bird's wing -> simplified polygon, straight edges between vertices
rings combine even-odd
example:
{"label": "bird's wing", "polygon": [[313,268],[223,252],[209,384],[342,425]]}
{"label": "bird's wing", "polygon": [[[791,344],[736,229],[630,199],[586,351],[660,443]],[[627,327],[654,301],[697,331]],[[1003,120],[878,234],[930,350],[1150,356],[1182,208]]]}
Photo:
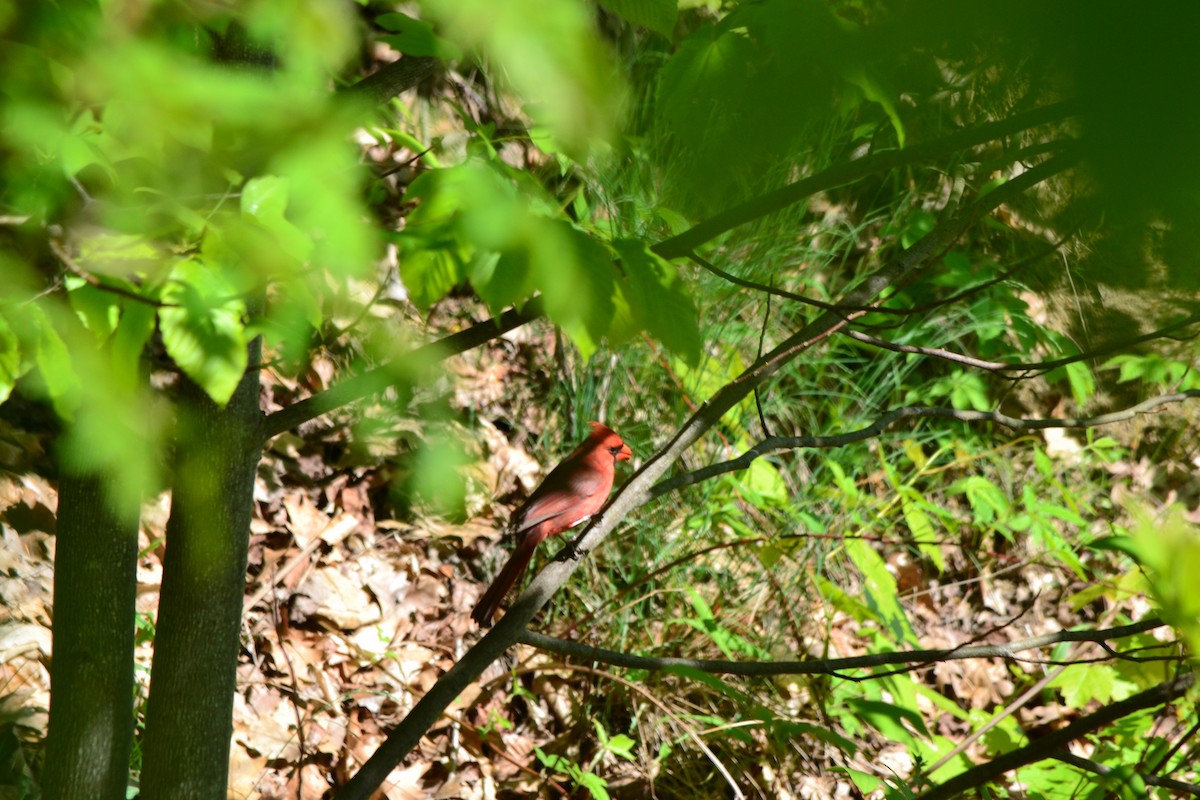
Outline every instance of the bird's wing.
{"label": "bird's wing", "polygon": [[547,520],[563,515],[576,517],[567,521],[567,527],[596,512],[607,496],[604,473],[599,468],[577,468],[557,474],[558,470],[553,471],[542,484],[515,518],[517,530],[526,530]]}

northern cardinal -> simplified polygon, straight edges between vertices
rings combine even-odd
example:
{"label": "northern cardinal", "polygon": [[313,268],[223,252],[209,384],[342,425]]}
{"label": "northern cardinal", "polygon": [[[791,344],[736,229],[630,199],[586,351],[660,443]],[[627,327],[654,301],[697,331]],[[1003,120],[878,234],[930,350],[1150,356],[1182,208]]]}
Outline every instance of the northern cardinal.
{"label": "northern cardinal", "polygon": [[480,626],[488,626],[504,597],[528,566],[537,545],[550,536],[564,532],[595,514],[604,504],[612,489],[616,462],[629,459],[633,453],[618,435],[600,422],[588,422],[593,431],[568,457],[555,467],[512,518],[509,527],[519,538],[514,552],[473,609],[471,616]]}

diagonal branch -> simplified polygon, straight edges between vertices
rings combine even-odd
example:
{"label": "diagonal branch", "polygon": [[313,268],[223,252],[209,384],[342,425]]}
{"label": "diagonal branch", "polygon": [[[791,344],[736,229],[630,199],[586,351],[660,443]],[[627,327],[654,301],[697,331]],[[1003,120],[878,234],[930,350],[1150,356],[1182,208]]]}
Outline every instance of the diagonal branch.
{"label": "diagonal branch", "polygon": [[[1067,750],[1052,754],[1052,758],[1103,777],[1116,776],[1112,774],[1117,771],[1106,765],[1074,755]],[[1188,784],[1181,781],[1156,776],[1148,773],[1134,772],[1141,781],[1148,785],[1158,786],[1182,793],[1200,797],[1200,785]]]}
{"label": "diagonal branch", "polygon": [[900,150],[878,152],[835,166],[734,207],[656,245],[651,250],[667,259],[682,257],[701,245],[734,228],[792,205],[813,194],[850,183],[874,173],[912,164],[924,163],[943,155],[975,146],[1034,127],[1062,120],[1075,112],[1075,102],[1062,102],[1038,108]]}
{"label": "diagonal branch", "polygon": [[1019,749],[1008,752],[990,761],[967,770],[918,796],[917,800],[948,800],[971,789],[978,788],[1008,772],[1047,758],[1054,758],[1070,742],[1137,711],[1161,705],[1183,696],[1193,684],[1194,676],[1191,672],[1166,682],[1119,702],[1113,703],[1073,722],[1067,726],[1044,736]]}
{"label": "diagonal branch", "polygon": [[[528,622],[580,565],[580,559],[558,560],[545,567],[506,615],[433,685],[338,795],[339,800],[366,800],[410,751],[456,697],[519,638]],[[862,311],[844,315],[827,311],[763,356],[701,406],[662,449],[647,461],[567,550],[577,554],[586,553],[603,542],[625,515],[654,497],[654,485],[678,458],[728,411],[795,357],[834,334]],[[1005,201],[1076,164],[1077,156],[1063,155],[1032,168],[976,200],[944,222],[886,266],[868,276],[842,298],[845,305],[863,307],[890,286],[918,278],[937,254],[957,240],[967,229]]]}
{"label": "diagonal branch", "polygon": [[415,87],[434,73],[439,61],[435,58],[405,56],[398,60],[384,65],[370,75],[354,84],[339,90],[339,97],[360,98],[373,105],[379,105],[387,102],[401,93]]}
{"label": "diagonal branch", "polygon": [[1166,625],[1161,619],[1152,618],[1128,625],[1092,631],[1059,631],[1005,644],[969,646],[954,648],[889,652],[853,657],[813,660],[757,662],[744,662],[725,660],[638,656],[561,639],[530,630],[521,633],[519,641],[541,649],[587,662],[598,662],[624,668],[657,671],[683,667],[713,674],[724,674],[756,677],[805,674],[838,675],[847,670],[893,665],[917,664],[922,665],[948,661],[981,658],[1014,659],[1018,653],[1062,642],[1105,642],[1138,634]]}
{"label": "diagonal branch", "polygon": [[414,369],[472,349],[532,320],[543,316],[541,298],[534,298],[520,310],[508,310],[498,317],[481,322],[436,341],[419,347],[385,364],[367,371],[269,415],[261,422],[264,441],[339,408],[384,390],[399,383],[398,377],[410,373]]}

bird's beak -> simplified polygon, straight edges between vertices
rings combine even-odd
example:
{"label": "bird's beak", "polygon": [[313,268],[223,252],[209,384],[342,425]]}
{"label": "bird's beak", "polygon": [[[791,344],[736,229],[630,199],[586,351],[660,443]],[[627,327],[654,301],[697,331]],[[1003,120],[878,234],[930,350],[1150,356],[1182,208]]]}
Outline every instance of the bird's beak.
{"label": "bird's beak", "polygon": [[628,445],[623,444],[621,449],[614,458],[618,461],[629,460],[632,456],[632,452]]}

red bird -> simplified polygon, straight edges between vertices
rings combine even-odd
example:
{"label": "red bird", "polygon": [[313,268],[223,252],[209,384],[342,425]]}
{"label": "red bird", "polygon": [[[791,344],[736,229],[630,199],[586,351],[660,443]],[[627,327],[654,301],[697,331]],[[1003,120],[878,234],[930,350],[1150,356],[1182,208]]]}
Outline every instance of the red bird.
{"label": "red bird", "polygon": [[488,626],[504,597],[528,566],[537,545],[550,536],[560,534],[592,516],[604,505],[612,488],[616,462],[629,459],[633,453],[618,435],[600,422],[588,422],[592,429],[591,434],[568,457],[555,467],[512,518],[509,527],[520,537],[513,553],[473,610],[471,616],[480,626]]}

